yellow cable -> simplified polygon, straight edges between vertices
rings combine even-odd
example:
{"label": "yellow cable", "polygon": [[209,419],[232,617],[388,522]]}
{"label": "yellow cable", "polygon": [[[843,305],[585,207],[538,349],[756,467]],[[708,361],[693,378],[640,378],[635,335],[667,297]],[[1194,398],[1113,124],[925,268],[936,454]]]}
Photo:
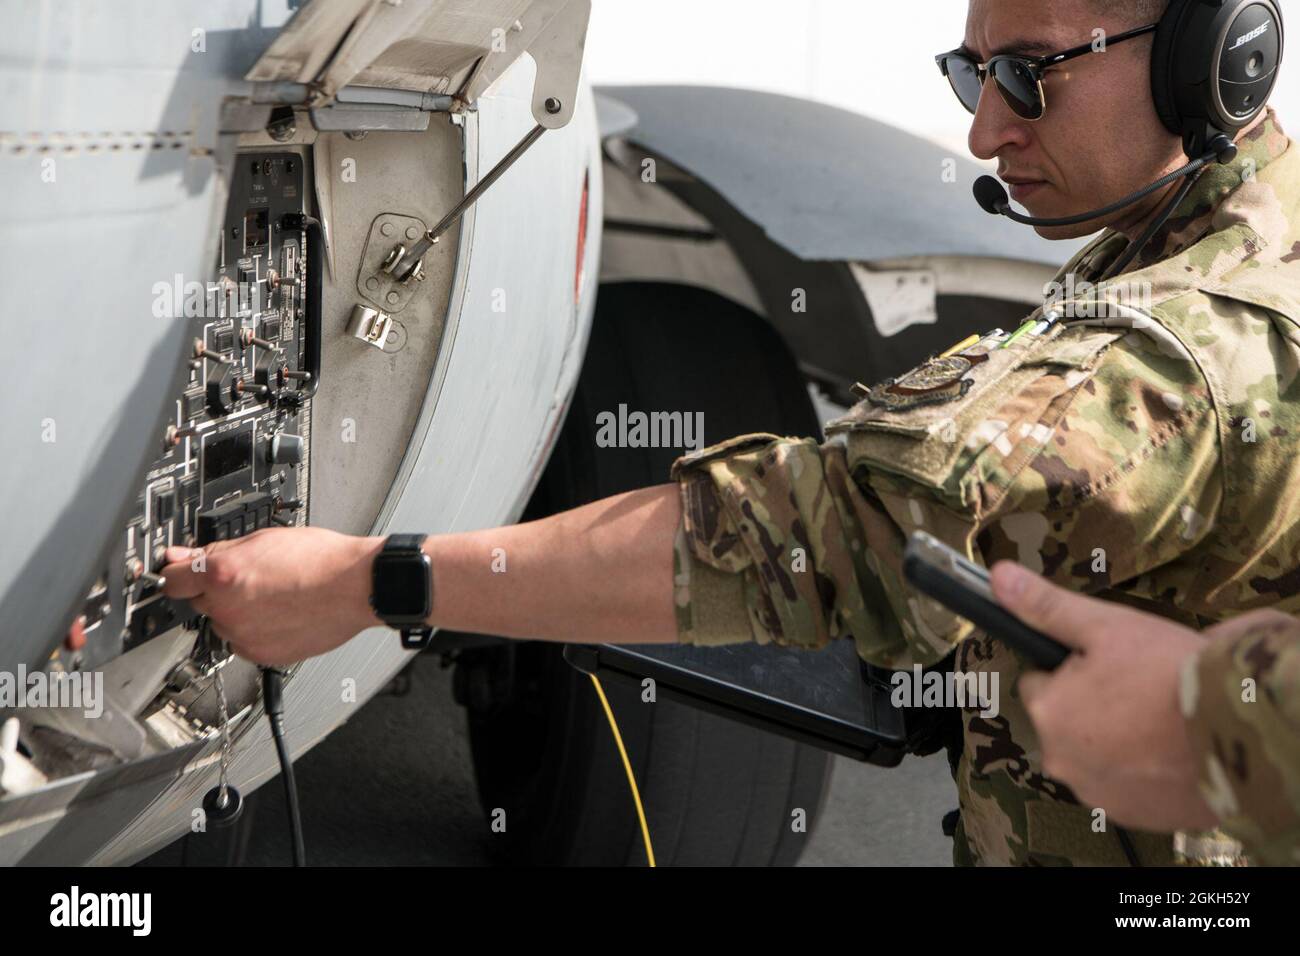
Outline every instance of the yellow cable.
{"label": "yellow cable", "polygon": [[638,815],[649,866],[654,868],[656,864],[647,822],[635,777],[614,715],[599,680],[595,674],[589,674],[604,709],[623,763]]}

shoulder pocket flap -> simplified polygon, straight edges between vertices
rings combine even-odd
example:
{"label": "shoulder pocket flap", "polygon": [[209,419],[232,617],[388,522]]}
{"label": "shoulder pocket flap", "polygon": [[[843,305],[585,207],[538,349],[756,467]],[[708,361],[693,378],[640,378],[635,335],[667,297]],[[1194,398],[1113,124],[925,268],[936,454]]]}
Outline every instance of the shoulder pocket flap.
{"label": "shoulder pocket flap", "polygon": [[973,366],[965,375],[971,384],[959,398],[905,408],[892,408],[874,404],[869,398],[855,406],[848,414],[826,425],[828,433],[861,429],[924,437],[934,434],[936,430],[950,427],[953,421],[997,404],[1015,387],[1016,379],[1011,373],[1053,359],[1045,353],[1056,354],[1059,340],[1067,328],[1059,326],[1041,338],[1025,337],[1010,347],[989,352],[987,359]]}
{"label": "shoulder pocket flap", "polygon": [[1234,280],[1231,284],[1201,287],[1202,293],[1267,309],[1284,319],[1286,324],[1278,330],[1295,344],[1300,345],[1300,310],[1296,298],[1276,289],[1260,287],[1248,277]]}
{"label": "shoulder pocket flap", "polygon": [[1130,331],[1067,325],[1063,334],[1056,339],[1050,351],[1028,358],[1022,366],[1036,368],[1056,366],[1085,370],[1091,370],[1110,346]]}
{"label": "shoulder pocket flap", "polygon": [[946,488],[959,477],[955,469],[961,456],[994,440],[998,434],[990,420],[1016,394],[1044,376],[1057,375],[1063,380],[1058,391],[1070,390],[1086,379],[1104,351],[1129,330],[1057,326],[1053,335],[1044,336],[1022,350],[1014,347],[992,353],[988,362],[974,369],[973,378],[984,369],[983,380],[978,380],[964,399],[944,405],[901,412],[878,408],[865,402],[831,427],[848,432],[850,462],[894,473],[933,488]]}
{"label": "shoulder pocket flap", "polygon": [[677,459],[672,466],[670,476],[672,480],[677,480],[681,473],[702,466],[719,459],[748,450],[756,449],[781,440],[779,436],[767,433],[755,433],[732,438],[720,443],[688,454]]}
{"label": "shoulder pocket flap", "polygon": [[961,378],[970,384],[957,386],[963,390],[950,399],[937,395],[937,400],[929,401],[923,396],[917,397],[913,405],[894,407],[877,404],[869,398],[862,401],[841,418],[827,424],[827,433],[861,428],[921,436],[927,435],[936,427],[950,420],[962,410],[990,393],[1023,359],[1022,351],[1012,348],[990,352],[987,359],[971,367]]}

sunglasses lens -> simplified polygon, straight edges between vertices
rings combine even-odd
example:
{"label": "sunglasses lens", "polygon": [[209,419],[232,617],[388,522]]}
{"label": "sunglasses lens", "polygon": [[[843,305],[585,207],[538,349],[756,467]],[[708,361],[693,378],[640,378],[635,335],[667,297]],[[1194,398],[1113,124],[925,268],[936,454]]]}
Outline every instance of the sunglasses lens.
{"label": "sunglasses lens", "polygon": [[964,57],[953,55],[944,60],[945,71],[953,89],[963,106],[971,113],[975,113],[978,107],[981,93],[981,85],[978,72],[974,63]]}
{"label": "sunglasses lens", "polygon": [[1042,118],[1044,110],[1038,79],[1028,65],[1014,60],[1001,60],[993,64],[991,71],[993,78],[1007,105],[1022,119],[1035,120]]}

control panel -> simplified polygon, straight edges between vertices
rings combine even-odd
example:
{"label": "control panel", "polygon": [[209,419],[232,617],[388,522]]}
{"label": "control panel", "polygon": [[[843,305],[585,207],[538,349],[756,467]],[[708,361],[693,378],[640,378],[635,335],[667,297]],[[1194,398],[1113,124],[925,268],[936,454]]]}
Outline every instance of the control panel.
{"label": "control panel", "polygon": [[194,619],[189,607],[173,604],[161,592],[164,549],[173,545],[199,545],[240,537],[263,528],[305,524],[309,497],[310,398],[319,382],[320,303],[312,300],[310,285],[318,282],[320,229],[306,214],[306,181],[302,156],[288,152],[257,152],[238,155],[220,239],[215,282],[204,282],[201,306],[186,294],[182,321],[193,323],[194,339],[182,392],[176,397],[173,417],[159,436],[158,457],[149,468],[121,540],[84,604],[86,646],[58,652],[65,667],[94,667]]}

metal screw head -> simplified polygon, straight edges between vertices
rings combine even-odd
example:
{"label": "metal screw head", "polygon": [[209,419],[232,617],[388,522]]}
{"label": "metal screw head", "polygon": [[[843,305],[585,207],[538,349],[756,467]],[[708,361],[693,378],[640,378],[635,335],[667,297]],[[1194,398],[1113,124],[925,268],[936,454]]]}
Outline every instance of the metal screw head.
{"label": "metal screw head", "polygon": [[269,136],[277,142],[285,142],[290,140],[294,137],[296,130],[296,121],[292,107],[282,106],[274,108],[266,129]]}
{"label": "metal screw head", "polygon": [[547,112],[553,115],[559,113],[562,108],[562,103],[557,97],[549,97],[544,101],[544,106]]}

